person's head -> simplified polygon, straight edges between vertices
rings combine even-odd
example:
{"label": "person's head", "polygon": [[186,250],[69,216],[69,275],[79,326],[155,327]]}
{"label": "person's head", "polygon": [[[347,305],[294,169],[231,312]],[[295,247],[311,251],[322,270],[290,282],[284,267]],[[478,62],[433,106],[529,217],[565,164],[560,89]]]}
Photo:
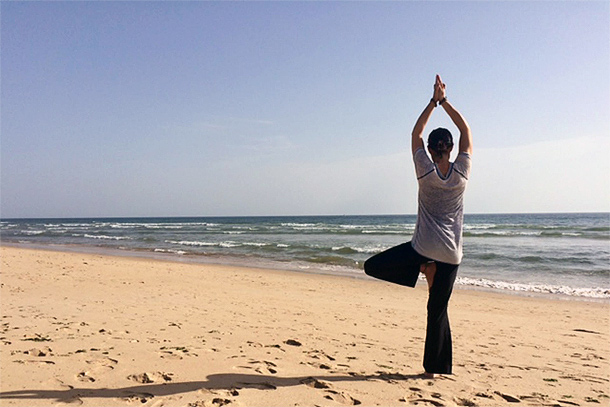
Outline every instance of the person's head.
{"label": "person's head", "polygon": [[453,139],[450,131],[444,128],[437,128],[431,132],[428,138],[428,150],[432,157],[434,162],[441,161],[444,156],[448,160],[453,147]]}

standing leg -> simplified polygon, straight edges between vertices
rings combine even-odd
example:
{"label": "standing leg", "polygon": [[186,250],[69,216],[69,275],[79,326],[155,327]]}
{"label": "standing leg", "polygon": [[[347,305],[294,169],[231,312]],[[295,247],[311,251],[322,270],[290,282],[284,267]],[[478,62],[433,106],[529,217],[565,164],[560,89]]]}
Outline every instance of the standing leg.
{"label": "standing leg", "polygon": [[427,327],[424,357],[424,368],[427,373],[452,374],[452,344],[450,328],[447,310],[448,304],[456,277],[459,265],[454,265],[438,262],[436,262],[436,271],[432,285],[429,291],[429,297],[427,307],[428,314],[427,319]]}

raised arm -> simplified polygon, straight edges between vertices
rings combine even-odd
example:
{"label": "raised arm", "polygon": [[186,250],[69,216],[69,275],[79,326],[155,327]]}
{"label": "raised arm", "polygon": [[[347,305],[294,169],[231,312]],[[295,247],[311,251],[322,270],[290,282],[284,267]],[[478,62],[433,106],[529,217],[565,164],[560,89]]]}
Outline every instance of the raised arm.
{"label": "raised arm", "polygon": [[441,82],[440,76],[437,75],[437,83],[440,83],[440,91],[441,95],[440,104],[456,126],[460,132],[459,148],[459,152],[465,152],[471,155],[473,150],[472,136],[470,128],[463,116],[452,106],[445,96],[445,84]]}
{"label": "raised arm", "polygon": [[447,101],[444,101],[441,105],[450,117],[455,125],[456,125],[460,132],[459,148],[459,152],[465,152],[471,155],[473,150],[472,141],[472,136],[470,128],[468,124],[461,114]]}
{"label": "raised arm", "polygon": [[440,82],[440,76],[437,75],[436,81],[434,87],[434,91],[432,99],[428,103],[416,122],[412,132],[412,151],[413,155],[419,148],[424,148],[423,133],[426,125],[430,118],[432,113],[438,102],[441,98],[441,90],[440,86],[443,82]]}
{"label": "raised arm", "polygon": [[413,129],[412,134],[412,151],[413,155],[419,148],[424,148],[423,132],[426,125],[433,111],[436,106],[436,102],[434,100],[430,100],[421,114],[418,119]]}

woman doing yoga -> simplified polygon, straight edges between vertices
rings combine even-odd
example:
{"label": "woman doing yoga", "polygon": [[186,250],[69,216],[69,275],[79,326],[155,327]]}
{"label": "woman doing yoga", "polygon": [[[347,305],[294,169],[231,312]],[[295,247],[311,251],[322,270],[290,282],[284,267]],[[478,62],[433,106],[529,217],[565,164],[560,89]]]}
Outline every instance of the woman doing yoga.
{"label": "woman doing yoga", "polygon": [[[452,344],[447,308],[462,255],[463,201],[471,165],[472,143],[471,129],[463,117],[446,98],[446,86],[437,74],[432,98],[419,117],[412,132],[412,150],[418,184],[418,210],[415,230],[411,241],[389,249],[372,257],[365,262],[364,269],[367,274],[383,280],[407,286],[414,287],[420,272],[425,275],[429,290],[427,309],[427,326],[423,364],[426,377],[432,378],[436,374],[452,374]],[[458,155],[454,162],[448,161],[454,145],[450,131],[443,128],[434,129],[428,137],[427,148],[431,158],[426,154],[423,137],[424,129],[438,103],[447,113],[460,132]]]}

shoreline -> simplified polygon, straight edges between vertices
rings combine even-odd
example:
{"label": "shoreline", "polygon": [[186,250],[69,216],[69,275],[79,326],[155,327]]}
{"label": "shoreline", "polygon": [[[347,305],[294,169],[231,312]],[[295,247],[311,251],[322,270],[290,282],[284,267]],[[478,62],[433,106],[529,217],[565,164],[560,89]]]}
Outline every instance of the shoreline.
{"label": "shoreline", "polygon": [[610,304],[525,297],[470,290],[455,290],[449,307],[454,345],[454,374],[430,381],[421,376],[427,293],[424,283],[413,289],[373,280],[245,267],[184,263],[83,253],[20,249],[2,246],[0,285],[3,324],[0,330],[0,402],[3,406],[102,405],[188,406],[193,407],[237,406],[444,405],[448,406],[554,405],[598,406],[610,400]]}
{"label": "shoreline", "polygon": [[[143,250],[139,251],[135,250],[79,245],[42,244],[38,243],[20,243],[0,241],[0,247],[9,247],[18,249],[87,254],[119,257],[124,258],[135,258],[155,260],[167,262],[174,262],[180,264],[197,264],[215,266],[227,266],[251,268],[263,270],[274,270],[295,273],[303,273],[317,275],[330,275],[372,281],[377,281],[366,275],[363,270],[359,273],[343,268],[338,267],[334,270],[324,270],[314,265],[307,268],[290,267],[285,263],[261,259],[246,264],[247,259],[241,259],[236,256],[228,256],[214,255],[209,257],[198,255],[183,255],[172,253]],[[546,298],[567,301],[579,301],[601,303],[610,303],[610,298],[601,298],[560,293],[515,290],[459,283],[459,274],[454,289],[487,292],[529,298]],[[420,276],[420,284],[423,280],[423,276]]]}

